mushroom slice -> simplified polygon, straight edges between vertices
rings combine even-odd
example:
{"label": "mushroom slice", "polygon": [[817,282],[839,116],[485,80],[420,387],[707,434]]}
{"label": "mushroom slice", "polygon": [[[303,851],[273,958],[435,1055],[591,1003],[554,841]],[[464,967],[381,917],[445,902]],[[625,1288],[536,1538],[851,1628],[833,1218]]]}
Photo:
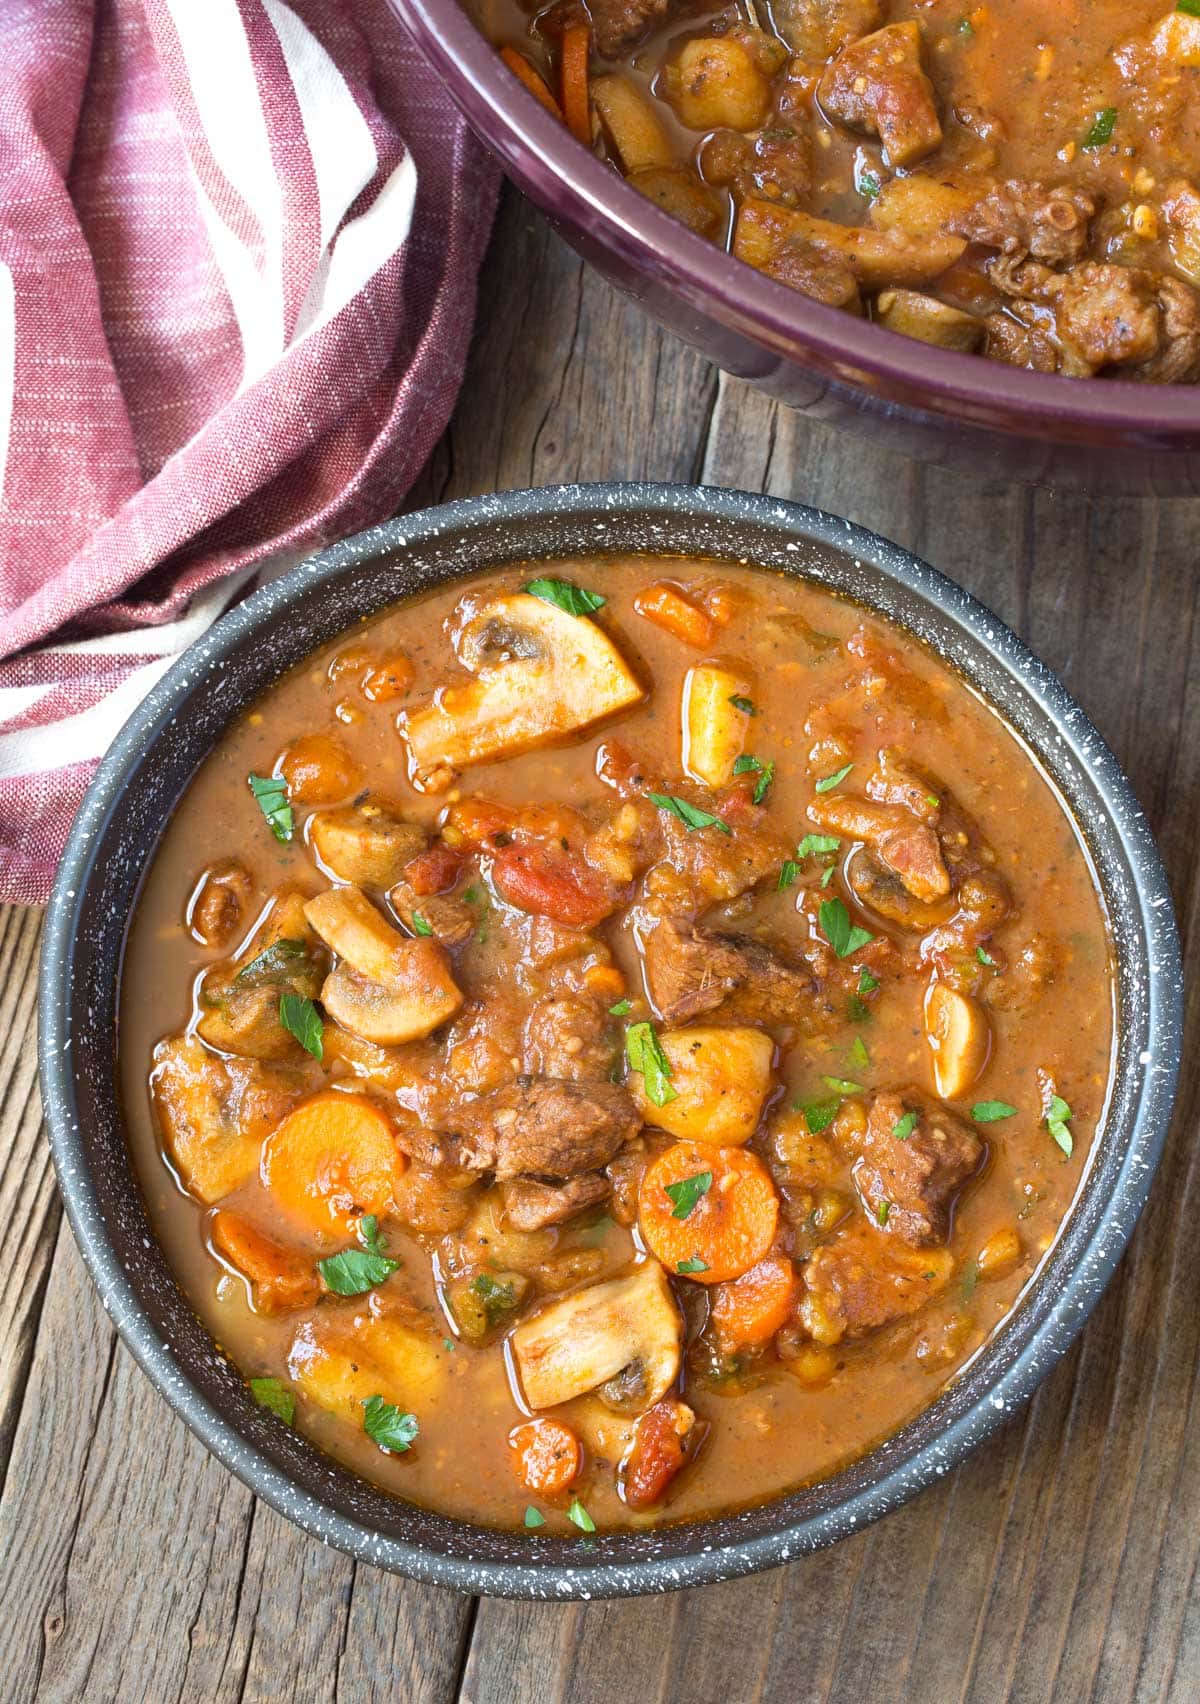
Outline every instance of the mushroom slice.
{"label": "mushroom slice", "polygon": [[490,599],[471,616],[459,634],[456,647],[460,662],[477,678],[467,684],[443,688],[428,705],[402,714],[396,725],[409,746],[412,780],[429,792],[448,786],[452,770],[509,757],[581,729],[642,699],[644,691],[605,633],[589,619],[574,616],[535,596],[519,592]]}
{"label": "mushroom slice", "polygon": [[407,864],[425,848],[428,839],[421,828],[402,819],[396,812],[372,795],[355,805],[316,812],[309,825],[309,839],[322,863],[338,880],[385,889],[399,882]]}
{"label": "mushroom slice", "polygon": [[649,1099],[641,1072],[632,1072],[627,1086],[645,1121],[681,1139],[723,1146],[743,1145],[753,1135],[770,1088],[775,1043],[767,1032],[747,1026],[694,1026],[661,1032],[658,1040],[671,1068],[671,1098],[661,1105]]}
{"label": "mushroom slice", "polygon": [[432,938],[408,939],[395,930],[357,888],[330,889],[305,904],[305,914],[312,927],[341,960],[322,985],[321,1000],[329,1014],[345,1028],[364,1039],[388,1047],[425,1037],[458,1011],[464,999],[451,974],[445,949]]}
{"label": "mushroom slice", "polygon": [[983,1071],[990,1052],[991,1039],[988,1019],[982,1007],[970,997],[941,982],[935,981],[930,984],[924,1003],[924,1023],[926,1039],[932,1055],[935,1083],[938,1095],[942,1100],[956,1100],[964,1096]]}
{"label": "mushroom slice", "polygon": [[582,1289],[562,1298],[515,1328],[510,1341],[525,1401],[534,1410],[549,1408],[590,1391],[632,1368],[644,1395],[644,1407],[650,1407],[667,1391],[679,1372],[683,1325],[662,1265],[649,1258],[623,1277]]}

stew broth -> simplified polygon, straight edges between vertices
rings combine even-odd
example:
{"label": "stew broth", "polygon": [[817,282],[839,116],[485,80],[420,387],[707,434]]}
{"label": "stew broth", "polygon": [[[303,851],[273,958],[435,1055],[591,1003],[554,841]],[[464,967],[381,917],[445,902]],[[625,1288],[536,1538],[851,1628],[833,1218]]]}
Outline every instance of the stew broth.
{"label": "stew broth", "polygon": [[[154,1225],[183,1288],[224,1353],[317,1444],[390,1492],[470,1521],[561,1532],[693,1518],[751,1504],[826,1476],[880,1442],[930,1403],[1004,1320],[1057,1234],[1104,1116],[1113,1036],[1112,946],[1091,869],[1071,819],[1027,751],[964,682],[894,625],[807,582],[727,563],[654,558],[588,558],[474,577],[401,604],[326,647],[271,688],[207,759],[166,830],[134,917],[122,977],[120,1061],[131,1143]],[[642,697],[604,719],[495,762],[431,766],[422,708],[476,715],[478,681],[541,667],[563,633],[605,634]],[[407,1043],[364,1040],[384,1009],[340,913],[275,926],[293,895],[344,905],[355,873],[372,919],[438,963],[420,997],[465,1002]],[[635,1353],[593,1378],[616,1329],[597,1286],[632,1275]],[[553,674],[509,697],[484,740],[506,739],[531,703],[579,692]],[[319,1116],[332,1085],[356,1106],[354,1165]],[[578,616],[519,589],[531,581],[599,594],[604,607]],[[345,1253],[375,1281],[348,1298],[329,1292]],[[403,872],[363,869],[404,835]],[[394,1139],[408,1165],[379,1182]],[[510,1442],[536,1405],[548,1416]],[[602,678],[591,648],[587,690]]]}

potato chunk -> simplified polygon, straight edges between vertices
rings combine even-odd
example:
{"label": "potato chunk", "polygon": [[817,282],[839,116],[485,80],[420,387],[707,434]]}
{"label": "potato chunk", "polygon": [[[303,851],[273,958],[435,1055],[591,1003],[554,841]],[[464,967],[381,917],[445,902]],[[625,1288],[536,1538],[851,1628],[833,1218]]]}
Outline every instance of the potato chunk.
{"label": "potato chunk", "polygon": [[991,1044],[990,1027],[984,1010],[976,1001],[946,984],[934,981],[928,988],[924,1005],[924,1023],[926,1040],[932,1054],[934,1075],[938,1096],[944,1100],[955,1100],[963,1097],[982,1072],[987,1062]]}
{"label": "potato chunk", "polygon": [[626,174],[653,168],[668,168],[677,164],[667,133],[649,101],[627,77],[616,75],[595,77],[590,85],[593,104],[609,141],[614,149]]}
{"label": "potato chunk", "polygon": [[962,352],[975,352],[980,346],[987,330],[982,320],[922,293],[892,289],[880,293],[876,301],[875,321],[888,329],[929,344]]}
{"label": "potato chunk", "polygon": [[899,229],[875,230],[868,227],[850,227],[751,197],[746,199],[739,210],[734,242],[735,255],[761,270],[769,270],[779,252],[791,246],[841,263],[868,290],[890,286],[915,286],[928,283],[955,263],[967,247],[963,238],[938,232],[917,236]]}
{"label": "potato chunk", "polygon": [[1150,39],[1155,54],[1176,67],[1193,69],[1200,68],[1200,17],[1176,9],[1161,20]]}
{"label": "potato chunk", "polygon": [[375,1317],[365,1308],[349,1315],[341,1310],[301,1324],[289,1351],[288,1374],[303,1394],[323,1409],[362,1428],[364,1404],[375,1394],[422,1419],[430,1417],[444,1386],[449,1357],[436,1340],[390,1315]]}
{"label": "potato chunk", "polygon": [[682,765],[686,773],[714,789],[727,785],[732,778],[734,761],[742,754],[750,724],[750,713],[743,705],[749,701],[754,687],[744,672],[716,662],[706,662],[690,669],[684,683],[682,710]]}
{"label": "potato chunk", "polygon": [[628,1086],[645,1120],[679,1138],[720,1146],[741,1146],[754,1134],[770,1086],[774,1044],[770,1036],[752,1027],[695,1026],[662,1033],[658,1039],[671,1065],[670,1085],[676,1094],[663,1106],[654,1105],[646,1095],[642,1075],[632,1072]]}
{"label": "potato chunk", "polygon": [[743,132],[759,129],[769,112],[771,91],[769,82],[745,44],[729,36],[693,38],[685,44],[677,59],[667,66],[663,76],[664,90],[685,127],[704,132],[721,128]]}
{"label": "potato chunk", "polygon": [[637,1383],[639,1404],[646,1409],[659,1399],[678,1375],[683,1327],[664,1272],[658,1261],[647,1259],[625,1276],[571,1293],[515,1327],[510,1340],[524,1396],[531,1409],[549,1408],[585,1393],[629,1370],[623,1384]]}
{"label": "potato chunk", "polygon": [[223,1060],[203,1046],[194,1036],[176,1036],[161,1042],[155,1050],[151,1086],[155,1112],[169,1156],[188,1192],[210,1205],[223,1199],[257,1171],[263,1140],[305,1092],[305,1077],[244,1059]]}
{"label": "potato chunk", "polygon": [[493,598],[482,604],[462,629],[456,642],[460,661],[477,678],[469,684],[445,687],[432,703],[401,716],[397,726],[409,745],[413,782],[432,791],[446,786],[453,770],[508,757],[570,734],[641,700],[644,691],[606,634],[589,619],[571,615],[540,598],[522,592]]}

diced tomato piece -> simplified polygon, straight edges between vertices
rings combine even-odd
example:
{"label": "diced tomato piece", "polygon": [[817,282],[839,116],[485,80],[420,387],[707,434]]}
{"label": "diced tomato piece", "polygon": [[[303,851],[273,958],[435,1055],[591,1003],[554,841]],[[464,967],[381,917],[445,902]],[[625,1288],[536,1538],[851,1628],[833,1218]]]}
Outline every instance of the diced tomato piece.
{"label": "diced tomato piece", "polygon": [[577,1481],[583,1467],[583,1449],[574,1432],[562,1422],[544,1416],[516,1426],[509,1435],[510,1446],[516,1451],[516,1471],[523,1485],[534,1495],[551,1496],[564,1492]]}
{"label": "diced tomato piece", "polygon": [[655,787],[657,778],[648,768],[645,761],[618,740],[606,740],[598,750],[596,770],[597,778],[624,798],[643,795],[649,788]]}
{"label": "diced tomato piece", "polygon": [[648,1507],[661,1500],[669,1485],[688,1460],[687,1442],[696,1425],[694,1412],[678,1399],[668,1396],[646,1412],[638,1423],[633,1446],[625,1465],[623,1483],[624,1499],[629,1508],[638,1509]]}
{"label": "diced tomato piece", "polygon": [[502,899],[522,910],[548,918],[569,928],[590,928],[612,912],[617,899],[600,876],[579,855],[554,846],[518,841],[499,850],[492,864],[492,880]]}
{"label": "diced tomato piece", "polygon": [[463,864],[463,854],[441,841],[437,841],[426,850],[415,857],[405,866],[404,876],[406,881],[416,894],[426,896],[442,893],[453,887]]}
{"label": "diced tomato piece", "polygon": [[495,842],[496,836],[511,835],[518,821],[518,813],[510,807],[495,802],[477,798],[467,798],[451,807],[442,831],[444,839],[452,846],[465,852],[480,850]]}

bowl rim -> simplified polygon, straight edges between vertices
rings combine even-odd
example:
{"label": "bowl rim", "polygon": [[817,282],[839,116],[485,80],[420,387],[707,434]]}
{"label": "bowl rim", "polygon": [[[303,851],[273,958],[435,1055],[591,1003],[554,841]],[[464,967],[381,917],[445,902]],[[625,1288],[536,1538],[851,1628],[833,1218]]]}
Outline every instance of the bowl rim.
{"label": "bowl rim", "polygon": [[590,235],[643,269],[648,255],[659,278],[701,312],[715,300],[726,323],[783,357],[803,363],[817,359],[824,373],[937,416],[952,413],[1022,438],[1032,429],[1082,443],[1119,436],[1130,443],[1143,439],[1168,448],[1164,440],[1200,434],[1200,385],[1139,384],[1125,379],[1088,380],[1035,372],[930,345],[918,345],[919,366],[910,339],[805,296],[751,267],[672,218],[566,132],[507,68],[457,0],[389,0],[477,132],[548,214],[569,219],[586,209]]}
{"label": "bowl rim", "polygon": [[[985,606],[908,551],[835,516],[757,494],[702,487],[638,483],[559,486],[462,499],[397,519],[329,548],[251,594],[186,651],[130,717],[102,762],[71,830],[48,909],[41,959],[39,1063],[50,1145],[66,1212],[84,1261],[119,1334],[160,1394],[214,1455],[267,1503],[322,1541],[423,1582],[491,1595],[554,1600],[618,1597],[737,1578],[805,1554],[852,1532],[945,1474],[1029,1396],[1074,1340],[1124,1251],[1148,1192],[1166,1138],[1182,1047],[1183,987],[1175,919],[1166,878],[1150,828],[1114,756],[1055,676]],[[304,1489],[207,1400],[151,1321],[105,1225],[100,1194],[88,1167],[71,1062],[72,962],[97,845],[120,808],[126,773],[143,762],[196,675],[219,664],[244,641],[354,567],[493,522],[535,525],[548,519],[594,521],[599,511],[607,522],[658,516],[668,528],[683,517],[755,523],[785,540],[804,541],[862,560],[983,646],[1055,726],[1055,739],[1094,787],[1133,878],[1138,910],[1136,941],[1145,941],[1145,1051],[1134,1110],[1115,1185],[1045,1315],[992,1384],[933,1439],[836,1504],[730,1545],[704,1542],[708,1522],[695,1523],[696,1549],[637,1560],[592,1560],[560,1546],[527,1563],[452,1554],[377,1531]],[[870,1453],[884,1461],[897,1432]],[[449,1521],[467,1534],[479,1529]]]}

